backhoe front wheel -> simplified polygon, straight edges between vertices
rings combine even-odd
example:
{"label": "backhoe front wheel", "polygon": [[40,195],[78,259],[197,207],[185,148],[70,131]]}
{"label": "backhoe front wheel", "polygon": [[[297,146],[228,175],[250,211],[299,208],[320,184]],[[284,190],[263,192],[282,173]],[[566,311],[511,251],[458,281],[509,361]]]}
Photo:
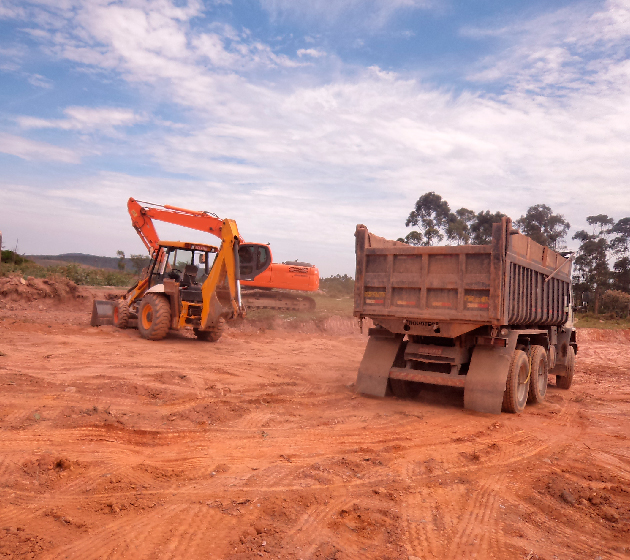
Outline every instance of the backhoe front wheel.
{"label": "backhoe front wheel", "polygon": [[119,300],[113,310],[113,325],[118,328],[123,329],[127,328],[129,323],[130,314],[130,310],[128,304],[123,300]]}
{"label": "backhoe front wheel", "polygon": [[503,399],[502,410],[506,412],[515,413],[521,412],[525,407],[528,396],[530,380],[529,363],[526,353],[521,350],[515,350],[513,356],[508,373],[507,381]]}
{"label": "backhoe front wheel", "polygon": [[171,313],[169,301],[164,296],[157,294],[147,294],[142,300],[139,307],[138,328],[142,337],[149,340],[159,340],[165,337],[170,327],[171,319]]}
{"label": "backhoe front wheel", "polygon": [[207,341],[214,342],[218,341],[221,337],[224,331],[226,322],[224,318],[220,317],[218,320],[216,325],[207,330],[203,330],[195,328],[193,331],[197,338],[202,341]]}

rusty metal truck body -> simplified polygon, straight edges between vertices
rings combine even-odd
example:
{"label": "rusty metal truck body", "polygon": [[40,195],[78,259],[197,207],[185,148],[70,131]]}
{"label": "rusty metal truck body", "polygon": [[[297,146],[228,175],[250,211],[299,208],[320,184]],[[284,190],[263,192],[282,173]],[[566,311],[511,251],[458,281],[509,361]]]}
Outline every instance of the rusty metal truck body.
{"label": "rusty metal truck body", "polygon": [[508,217],[493,225],[492,243],[487,245],[434,246],[417,247],[375,236],[360,224],[356,230],[356,270],[354,313],[361,323],[367,317],[374,323],[357,377],[357,391],[366,394],[384,397],[388,388],[400,396],[408,395],[425,383],[463,387],[465,409],[495,413],[502,411],[520,412],[527,402],[544,401],[549,373],[556,375],[558,387],[568,388],[571,383],[577,347],[571,307],[571,260],[515,231]]}

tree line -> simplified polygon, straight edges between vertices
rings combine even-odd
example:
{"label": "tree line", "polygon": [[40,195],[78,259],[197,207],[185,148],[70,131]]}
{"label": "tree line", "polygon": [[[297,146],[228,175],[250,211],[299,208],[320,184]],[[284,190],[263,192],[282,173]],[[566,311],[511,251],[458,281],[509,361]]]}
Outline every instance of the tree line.
{"label": "tree line", "polygon": [[[574,288],[577,300],[588,299],[590,307],[598,314],[603,294],[611,291],[623,293],[611,296],[623,302],[630,301],[621,296],[630,293],[630,216],[617,220],[605,214],[587,216],[586,220],[592,231],[578,230],[571,238],[579,242],[579,247],[573,255],[574,263],[573,271]],[[463,207],[452,211],[448,202],[435,192],[427,192],[418,198],[405,223],[406,227],[417,228],[397,240],[413,245],[429,246],[445,242],[449,244],[487,244],[491,242],[493,224],[500,221],[506,215],[499,211],[488,210],[477,212]],[[536,204],[529,207],[524,215],[512,223],[518,230],[540,244],[561,252],[566,252],[566,237],[571,226],[563,215],[556,213],[546,204]]]}

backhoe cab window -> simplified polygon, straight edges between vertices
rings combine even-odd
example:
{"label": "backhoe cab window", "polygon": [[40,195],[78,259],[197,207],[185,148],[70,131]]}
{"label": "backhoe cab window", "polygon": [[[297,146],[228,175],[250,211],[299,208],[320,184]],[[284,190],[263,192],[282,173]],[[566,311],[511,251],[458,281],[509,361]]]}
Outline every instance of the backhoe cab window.
{"label": "backhoe cab window", "polygon": [[167,277],[177,281],[186,283],[195,282],[202,282],[208,274],[216,258],[216,253],[210,252],[193,251],[184,249],[174,248],[168,250],[167,264],[163,273]]}

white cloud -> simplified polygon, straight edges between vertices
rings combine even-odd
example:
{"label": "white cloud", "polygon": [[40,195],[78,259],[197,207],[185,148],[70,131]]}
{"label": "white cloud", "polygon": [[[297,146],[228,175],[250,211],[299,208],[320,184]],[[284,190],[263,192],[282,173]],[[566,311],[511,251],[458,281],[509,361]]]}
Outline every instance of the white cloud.
{"label": "white cloud", "polygon": [[318,58],[325,56],[327,56],[325,52],[320,50],[311,48],[312,49],[298,49],[297,52],[298,57],[309,56],[309,57]]}
{"label": "white cloud", "polygon": [[0,0],[0,19],[22,19],[25,15],[25,10],[20,6],[16,3],[9,0]]}
{"label": "white cloud", "polygon": [[29,129],[38,129],[53,128],[65,130],[77,130],[81,131],[97,129],[110,130],[118,126],[130,126],[145,121],[145,117],[138,115],[130,109],[94,107],[69,107],[64,110],[65,119],[44,119],[25,116],[17,117],[17,121],[22,128]]}
{"label": "white cloud", "polygon": [[[152,158],[156,175],[164,171],[196,178],[186,181],[107,175],[86,178],[73,190],[60,184],[54,196],[78,197],[82,191],[108,215],[130,195],[145,191],[149,200],[214,211],[223,216],[237,218],[247,240],[271,242],[279,258],[301,258],[318,263],[325,274],[352,272],[354,224],[361,222],[382,235],[397,237],[405,232],[403,222],[417,196],[432,189],[443,195],[454,207],[501,210],[517,219],[531,203],[546,203],[578,227],[588,213],[614,213],[616,218],[630,214],[630,169],[627,164],[630,132],[630,64],[625,53],[627,35],[624,2],[610,2],[599,13],[564,9],[508,28],[467,31],[471,34],[492,34],[505,40],[506,49],[477,67],[475,80],[497,79],[505,91],[494,96],[466,90],[458,96],[419,82],[416,78],[374,67],[364,69],[337,67],[328,78],[291,69],[296,61],[278,56],[270,47],[228,26],[212,26],[199,33],[167,2],[152,5],[155,13],[148,15],[144,1],[132,0],[124,5],[84,4],[71,24],[42,41],[59,56],[95,68],[114,72],[159,100],[179,104],[191,116],[185,127],[159,127],[129,146],[132,153]],[[22,127],[54,127],[80,131],[133,124],[139,118],[135,110],[70,108],[63,119],[19,119]],[[324,60],[304,51],[314,69]],[[120,28],[123,8],[130,10],[124,33]],[[101,187],[109,200],[99,203]],[[98,185],[84,192],[82,184]],[[255,70],[265,70],[261,79]]]}
{"label": "white cloud", "polygon": [[28,139],[22,137],[4,133],[0,133],[0,152],[3,153],[13,155],[26,160],[45,161],[57,161],[67,163],[80,163],[80,159],[78,155],[71,150],[49,144]]}
{"label": "white cloud", "polygon": [[562,88],[573,91],[583,88],[606,87],[604,73],[610,66],[618,64],[627,59],[627,47],[630,36],[630,3],[626,0],[608,0],[602,10],[593,13],[588,4],[579,4],[541,15],[530,20],[495,28],[464,28],[461,33],[474,37],[495,36],[509,45],[506,50],[483,60],[469,76],[472,81],[487,82],[500,81],[509,83],[510,89],[556,95],[565,93]]}
{"label": "white cloud", "polygon": [[326,0],[311,0],[307,2],[297,2],[293,0],[260,0],[261,6],[270,13],[272,17],[277,19],[286,18],[302,21],[306,19],[311,22],[323,22],[328,25],[352,23],[353,27],[382,28],[397,12],[423,9],[431,9],[442,3],[435,0],[337,0],[333,2]]}
{"label": "white cloud", "polygon": [[31,74],[27,76],[27,80],[31,85],[45,89],[49,89],[53,87],[53,82],[47,78],[39,74]]}

